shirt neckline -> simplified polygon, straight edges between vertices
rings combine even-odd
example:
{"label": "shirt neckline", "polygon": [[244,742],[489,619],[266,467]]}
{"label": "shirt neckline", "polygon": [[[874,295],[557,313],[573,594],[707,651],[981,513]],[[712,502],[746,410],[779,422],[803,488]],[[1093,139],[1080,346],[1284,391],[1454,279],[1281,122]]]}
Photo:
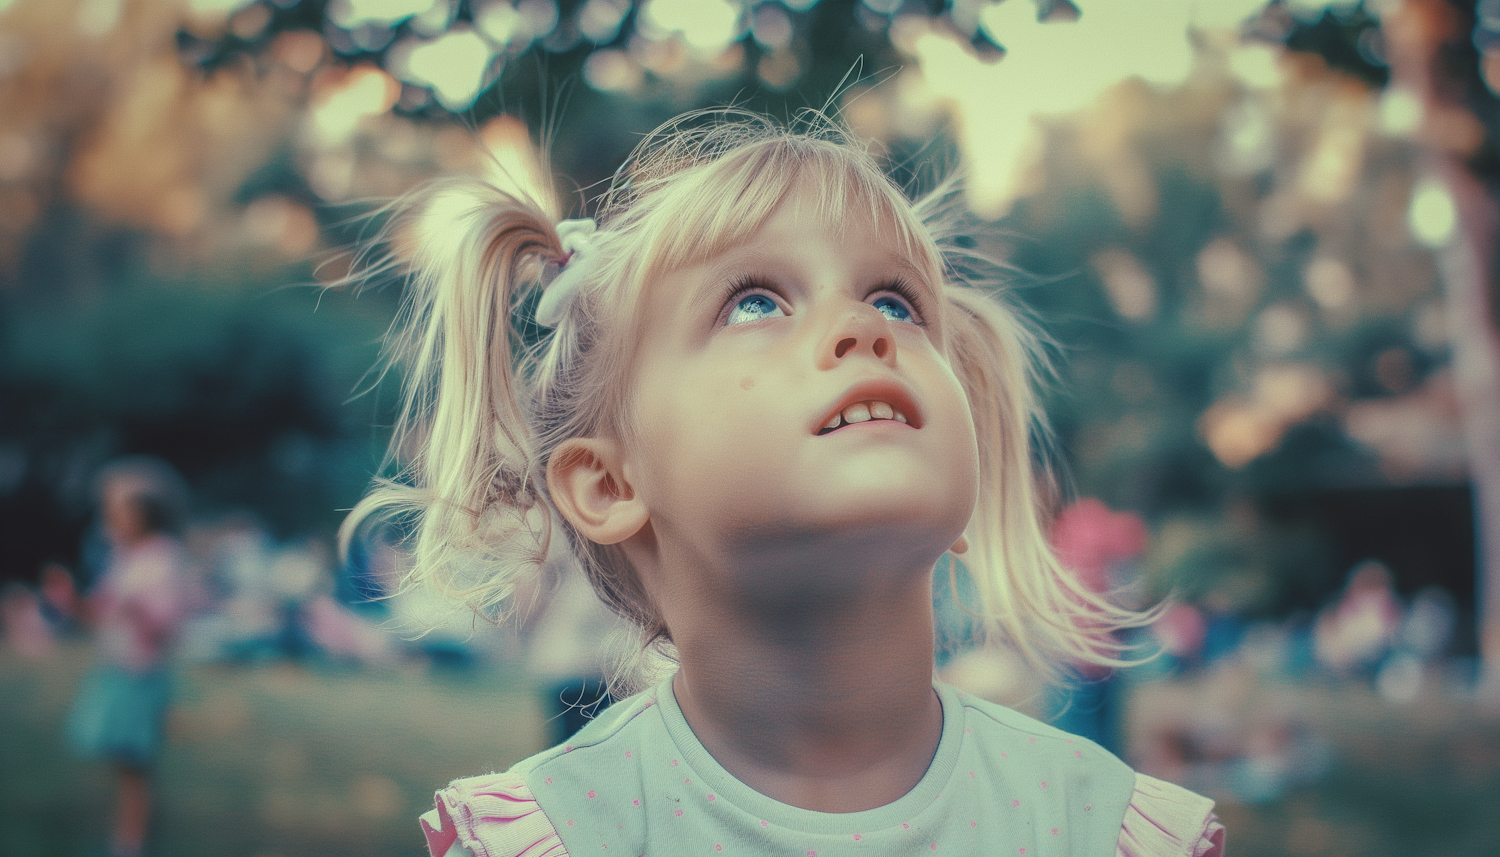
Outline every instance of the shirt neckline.
{"label": "shirt neckline", "polygon": [[723,799],[760,820],[788,829],[811,833],[836,834],[866,833],[910,821],[939,799],[951,780],[960,753],[963,734],[963,705],[952,688],[937,682],[933,686],[941,704],[943,721],[938,748],[925,774],[907,794],[884,806],[850,813],[829,813],[793,806],[764,795],[735,778],[707,751],[689,726],[675,698],[670,676],[656,687],[657,705],[668,733],[685,762],[717,799]]}

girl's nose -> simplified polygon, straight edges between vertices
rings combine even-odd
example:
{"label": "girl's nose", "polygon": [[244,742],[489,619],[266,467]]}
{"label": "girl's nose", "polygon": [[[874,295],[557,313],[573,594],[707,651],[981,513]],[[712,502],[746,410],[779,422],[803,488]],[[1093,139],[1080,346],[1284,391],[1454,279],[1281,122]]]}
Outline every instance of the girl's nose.
{"label": "girl's nose", "polygon": [[862,303],[841,311],[837,322],[830,326],[819,345],[817,359],[818,368],[825,370],[833,368],[850,358],[860,356],[871,357],[894,368],[896,364],[896,346],[889,319],[881,312],[869,304]]}

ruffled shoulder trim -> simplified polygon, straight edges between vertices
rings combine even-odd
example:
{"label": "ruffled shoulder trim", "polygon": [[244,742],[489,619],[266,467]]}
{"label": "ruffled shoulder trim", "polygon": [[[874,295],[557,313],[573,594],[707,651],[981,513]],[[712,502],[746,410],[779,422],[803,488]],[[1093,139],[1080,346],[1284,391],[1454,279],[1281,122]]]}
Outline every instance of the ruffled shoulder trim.
{"label": "ruffled shoulder trim", "polygon": [[1225,829],[1213,812],[1214,801],[1170,783],[1137,772],[1132,797],[1127,808],[1117,844],[1116,857],[1223,857]]}
{"label": "ruffled shoulder trim", "polygon": [[431,857],[452,857],[454,845],[460,845],[475,857],[569,857],[554,827],[538,804],[530,788],[519,773],[501,773],[459,779],[435,793],[435,811],[422,815],[421,823]]}

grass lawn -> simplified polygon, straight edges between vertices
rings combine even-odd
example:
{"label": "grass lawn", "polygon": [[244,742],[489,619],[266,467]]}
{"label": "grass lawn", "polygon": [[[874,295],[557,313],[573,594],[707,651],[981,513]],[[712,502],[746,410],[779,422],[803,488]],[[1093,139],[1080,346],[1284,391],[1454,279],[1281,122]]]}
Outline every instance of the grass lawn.
{"label": "grass lawn", "polygon": [[[301,855],[416,855],[426,853],[415,817],[430,806],[434,789],[459,776],[502,769],[545,746],[539,691],[525,675],[485,673],[471,677],[417,672],[357,672],[282,664],[250,667],[197,666],[179,675],[178,703],[170,719],[168,745],[160,764],[155,857],[297,857]],[[96,857],[107,837],[113,786],[108,767],[70,757],[62,740],[62,722],[88,658],[83,648],[67,647],[42,660],[25,660],[0,649],[0,854],[9,857]]]}
{"label": "grass lawn", "polygon": [[1497,857],[1500,853],[1500,712],[1476,708],[1471,701],[1438,698],[1396,707],[1382,702],[1365,686],[1316,684],[1296,688],[1297,708],[1307,723],[1332,744],[1332,764],[1321,778],[1265,804],[1221,804],[1219,812],[1229,831],[1230,853],[1236,857],[1259,855],[1322,855],[1372,857]]}
{"label": "grass lawn", "polygon": [[[433,789],[455,777],[504,768],[545,745],[539,689],[525,674],[501,671],[458,675],[412,671],[359,672],[286,664],[249,667],[199,666],[184,671],[159,776],[160,802],[154,857],[310,857],[418,855],[424,851],[414,817],[429,806]],[[1233,857],[1281,855],[1368,855],[1372,857],[1495,857],[1500,854],[1500,715],[1442,698],[1399,707],[1384,705],[1360,685],[1323,685],[1278,689],[1297,706],[1301,719],[1331,744],[1334,760],[1320,779],[1260,805],[1220,802]],[[105,766],[70,758],[61,739],[61,722],[87,661],[85,651],[74,644],[42,659],[26,659],[0,649],[0,855],[7,857],[96,857],[105,838],[113,786]]]}

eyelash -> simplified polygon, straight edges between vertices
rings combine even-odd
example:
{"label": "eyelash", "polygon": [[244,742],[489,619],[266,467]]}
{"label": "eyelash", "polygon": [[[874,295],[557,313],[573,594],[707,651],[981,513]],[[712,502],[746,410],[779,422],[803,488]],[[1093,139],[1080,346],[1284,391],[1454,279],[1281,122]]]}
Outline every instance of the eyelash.
{"label": "eyelash", "polygon": [[[735,278],[724,289],[719,303],[720,311],[716,322],[717,326],[723,326],[728,314],[738,300],[752,293],[761,292],[776,294],[776,290],[761,278],[752,275]],[[891,292],[904,299],[913,311],[916,317],[913,321],[919,326],[926,327],[928,315],[925,297],[907,279],[895,278],[881,284],[872,294],[879,292]]]}

